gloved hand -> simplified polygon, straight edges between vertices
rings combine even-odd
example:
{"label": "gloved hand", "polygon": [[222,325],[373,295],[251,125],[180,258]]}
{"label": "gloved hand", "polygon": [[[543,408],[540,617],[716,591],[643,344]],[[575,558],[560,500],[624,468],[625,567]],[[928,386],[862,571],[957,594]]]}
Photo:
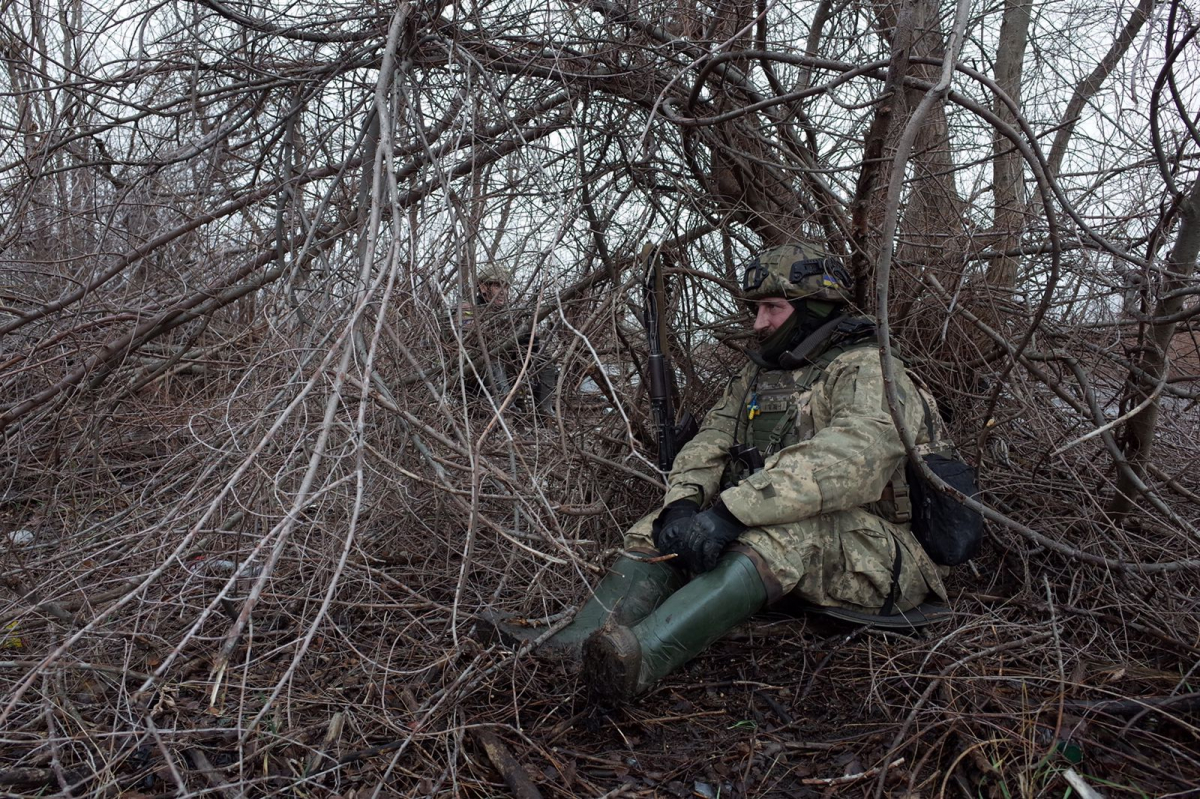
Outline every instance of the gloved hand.
{"label": "gloved hand", "polygon": [[700,506],[695,501],[687,499],[679,499],[666,506],[652,524],[652,536],[654,544],[660,554],[679,554],[678,545],[682,535],[686,531],[692,520],[699,512]]}
{"label": "gloved hand", "polygon": [[692,519],[676,549],[688,570],[696,574],[706,572],[714,568],[720,556],[728,545],[735,541],[746,528],[724,505],[719,502],[705,511],[695,515]]}

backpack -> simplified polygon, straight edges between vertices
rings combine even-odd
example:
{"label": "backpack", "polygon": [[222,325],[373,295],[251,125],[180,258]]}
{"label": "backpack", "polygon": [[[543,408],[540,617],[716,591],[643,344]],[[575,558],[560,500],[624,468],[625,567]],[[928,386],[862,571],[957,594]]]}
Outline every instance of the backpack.
{"label": "backpack", "polygon": [[[935,563],[946,566],[960,565],[979,554],[983,535],[983,517],[951,496],[939,490],[906,458],[904,464],[904,480],[907,485],[913,534]],[[970,498],[978,500],[979,491],[975,469],[962,460],[953,444],[935,422],[940,420],[935,404],[931,407],[932,397],[914,378],[922,403],[930,443],[918,447],[918,452],[931,472],[950,486]]]}

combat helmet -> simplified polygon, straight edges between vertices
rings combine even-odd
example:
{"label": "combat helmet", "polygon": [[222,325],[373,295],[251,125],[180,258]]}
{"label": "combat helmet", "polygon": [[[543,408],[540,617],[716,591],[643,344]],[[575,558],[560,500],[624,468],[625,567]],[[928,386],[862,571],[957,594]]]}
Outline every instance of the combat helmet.
{"label": "combat helmet", "polygon": [[494,283],[506,286],[511,286],[513,281],[513,274],[512,270],[500,264],[493,262],[489,262],[478,268],[476,274],[476,281],[478,285],[483,285],[489,283]]}
{"label": "combat helmet", "polygon": [[792,243],[771,248],[756,256],[746,265],[742,279],[742,299],[752,301],[773,297],[782,297],[791,300],[817,300],[835,303],[848,303],[852,301],[853,286],[850,274],[841,260],[810,244]]}

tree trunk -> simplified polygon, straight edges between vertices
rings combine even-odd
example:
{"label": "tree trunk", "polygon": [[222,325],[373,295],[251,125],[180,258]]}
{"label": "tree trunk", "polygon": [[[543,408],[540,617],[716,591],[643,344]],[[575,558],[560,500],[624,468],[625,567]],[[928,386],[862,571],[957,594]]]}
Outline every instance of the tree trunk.
{"label": "tree trunk", "polygon": [[[910,191],[900,224],[895,256],[897,282],[892,291],[893,303],[904,308],[911,307],[922,288],[911,272],[917,268],[930,268],[942,274],[960,275],[965,242],[963,218],[965,204],[955,185],[956,166],[952,154],[949,127],[944,104],[938,103],[929,113],[916,138],[910,163]],[[877,0],[875,9],[882,36],[894,45],[895,35],[904,35],[908,27],[900,22],[906,12],[912,15],[910,59],[942,59],[945,54],[945,41],[940,25],[939,5],[933,0],[905,0],[899,11],[895,4]],[[892,149],[905,122],[923,98],[925,90],[907,86],[902,93],[902,102],[891,124],[888,149]],[[928,64],[911,64],[909,75],[931,83],[938,82],[940,66]],[[859,280],[873,282],[873,274],[858,275]]]}
{"label": "tree trunk", "polygon": [[[1016,248],[1019,243],[1025,215],[1025,196],[1023,182],[1023,159],[1007,139],[997,131],[993,133],[993,150],[994,248],[1002,253]],[[1023,66],[1031,14],[1031,0],[1006,0],[997,53],[995,79],[1000,89],[1020,108]],[[1019,259],[1014,256],[1004,256],[991,261],[984,282],[1009,293],[1016,288]],[[1015,125],[1017,114],[1000,96],[994,99],[994,111],[1006,124]]]}
{"label": "tree trunk", "polygon": [[[1196,269],[1197,254],[1200,250],[1200,179],[1193,184],[1189,195],[1181,200],[1178,237],[1163,271],[1164,277],[1160,292],[1161,299],[1155,304],[1153,319],[1169,319],[1182,310],[1187,294],[1181,291],[1189,282]],[[1177,321],[1164,321],[1150,324],[1147,345],[1128,380],[1132,387],[1130,401],[1133,406],[1144,401],[1166,377],[1168,366],[1167,357],[1169,345],[1176,332]],[[1144,475],[1151,456],[1154,436],[1160,409],[1161,397],[1156,397],[1125,423],[1125,455],[1138,477]],[[1109,514],[1121,515],[1132,510],[1137,491],[1128,476],[1122,474],[1118,477],[1115,494],[1108,507]]]}

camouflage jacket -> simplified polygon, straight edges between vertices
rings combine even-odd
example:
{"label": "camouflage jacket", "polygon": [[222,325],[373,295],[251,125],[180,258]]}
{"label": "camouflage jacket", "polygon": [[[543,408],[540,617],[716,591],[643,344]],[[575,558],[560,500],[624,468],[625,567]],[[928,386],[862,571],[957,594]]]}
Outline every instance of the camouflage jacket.
{"label": "camouflage jacket", "polygon": [[510,305],[498,306],[464,302],[459,305],[462,322],[460,334],[465,353],[474,361],[493,360],[503,363],[507,369],[520,364],[525,354],[522,342],[488,358],[483,358],[483,354],[491,348],[516,336],[521,326],[528,318],[528,313],[523,309]]}
{"label": "camouflage jacket", "polygon": [[[795,370],[765,370],[751,362],[729,383],[720,402],[707,415],[699,434],[680,451],[669,476],[664,505],[679,499],[691,499],[705,506],[719,496],[731,513],[748,526],[784,524],[827,513],[860,507],[895,522],[904,518],[890,518],[894,509],[884,493],[893,481],[903,481],[904,448],[888,409],[878,348],[870,343],[840,352],[812,382],[808,366]],[[766,453],[763,469],[732,486],[727,479],[731,444],[763,442],[762,427],[750,419],[750,408],[765,393],[783,402],[777,417],[788,417],[788,434],[779,437],[777,450]],[[907,426],[920,445],[927,442],[925,410],[912,380],[896,360],[897,388]],[[799,391],[794,387],[811,381],[810,390]]]}

